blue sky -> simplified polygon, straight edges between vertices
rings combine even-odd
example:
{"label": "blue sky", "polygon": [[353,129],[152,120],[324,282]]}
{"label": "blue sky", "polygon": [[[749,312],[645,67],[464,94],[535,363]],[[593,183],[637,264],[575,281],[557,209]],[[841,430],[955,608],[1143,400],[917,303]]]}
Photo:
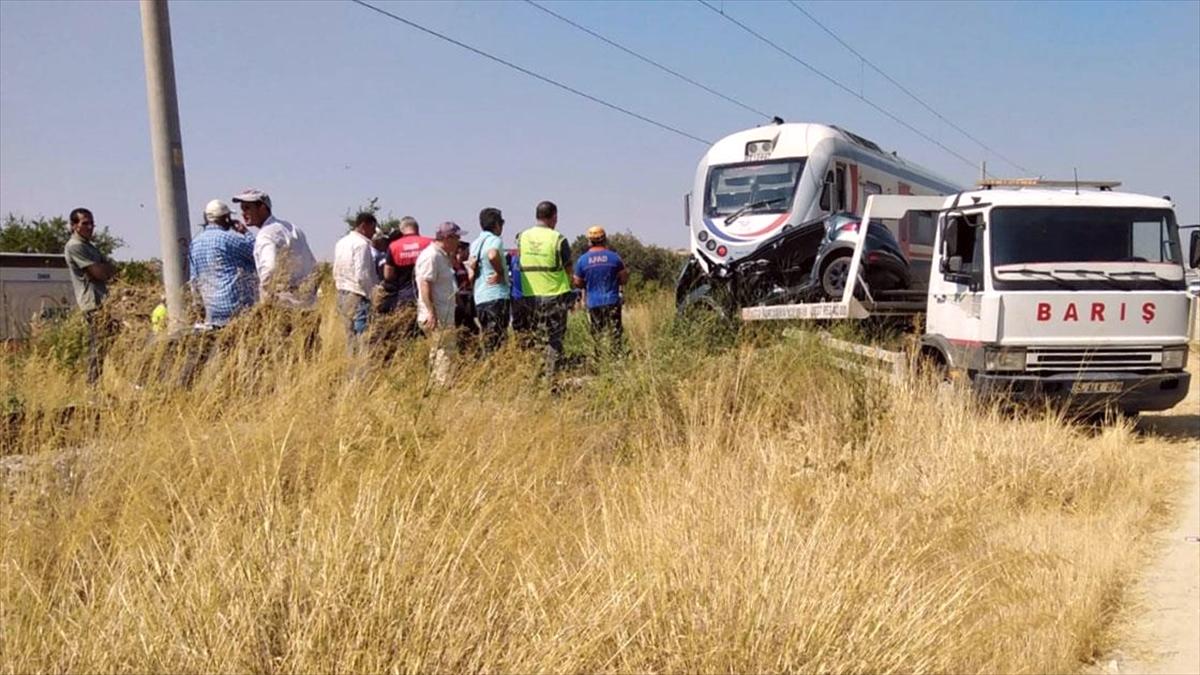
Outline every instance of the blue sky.
{"label": "blue sky", "polygon": [[[686,245],[681,202],[704,146],[605,109],[451,46],[346,1],[176,1],[171,13],[189,201],[197,223],[203,203],[254,185],[272,193],[278,215],[306,229],[317,257],[330,258],[345,210],[377,195],[386,212],[415,215],[427,228],[451,218],[475,234],[480,207],[499,206],[514,231],[525,226],[541,198],[559,203],[562,230],[571,237],[597,223],[669,246]],[[1200,3],[803,3],[804,7],[951,120],[1015,161],[1047,177],[1120,179],[1130,191],[1173,196],[1181,222],[1200,222]],[[4,0],[0,4],[0,213],[55,215],[84,204],[128,244],[118,257],[149,258],[159,253],[138,5],[127,1],[35,2]],[[546,2],[556,11],[750,105],[794,121],[832,122],[947,176],[967,183],[978,176],[975,170],[754,40],[696,2]],[[711,140],[763,122],[748,112],[674,79],[520,2],[378,3],[394,12],[600,97]],[[944,124],[870,70],[798,11],[784,3],[724,2],[724,10],[971,159],[986,159],[995,174],[1019,174]]]}

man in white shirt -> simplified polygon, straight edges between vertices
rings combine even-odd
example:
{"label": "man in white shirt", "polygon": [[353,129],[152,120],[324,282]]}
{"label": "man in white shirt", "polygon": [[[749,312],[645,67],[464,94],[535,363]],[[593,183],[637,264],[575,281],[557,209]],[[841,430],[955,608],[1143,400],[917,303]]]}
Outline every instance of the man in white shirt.
{"label": "man in white shirt", "polygon": [[291,223],[274,217],[270,195],[260,190],[248,189],[233,197],[233,202],[240,204],[246,225],[260,228],[254,242],[254,255],[260,286],[260,299],[272,299],[288,307],[311,308],[315,302],[316,284],[310,279],[315,269],[316,262],[303,232]]}
{"label": "man in white shirt", "polygon": [[356,342],[356,338],[366,330],[372,293],[379,280],[376,270],[372,240],[377,228],[377,220],[371,213],[361,212],[356,216],[354,228],[336,243],[332,270],[337,294],[337,307],[346,324],[349,343],[352,350]]}
{"label": "man in white shirt", "polygon": [[455,256],[464,231],[453,222],[445,222],[437,227],[434,244],[426,247],[417,258],[414,274],[418,291],[418,323],[431,341],[430,357],[433,381],[443,386],[448,383],[450,359],[457,349],[456,333],[454,323],[455,302],[458,287],[451,256]]}

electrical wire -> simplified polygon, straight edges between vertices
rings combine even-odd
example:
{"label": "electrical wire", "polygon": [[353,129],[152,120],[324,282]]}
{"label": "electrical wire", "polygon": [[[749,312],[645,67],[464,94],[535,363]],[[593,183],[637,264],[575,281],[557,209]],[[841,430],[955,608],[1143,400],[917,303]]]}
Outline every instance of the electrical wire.
{"label": "electrical wire", "polygon": [[839,89],[856,98],[895,122],[923,138],[974,169],[979,167],[975,162],[950,148],[927,133],[919,129],[888,110],[813,66],[794,54],[748,26],[713,6],[706,0],[695,0],[700,4],[735,25],[742,30],[781,53]]}
{"label": "electrical wire", "polygon": [[526,3],[562,22],[638,59],[676,78],[724,100],[745,110],[756,114],[766,119],[770,119],[772,115],[757,109],[734,98],[709,87],[627,47],[552,10],[532,0],[525,0]]}
{"label": "electrical wire", "polygon": [[788,0],[790,5],[809,19],[868,66],[919,104],[943,122],[985,150],[1006,163],[1028,175],[1033,174],[1030,170],[1013,161],[991,147],[946,117],[859,52],[794,0]]}
{"label": "electrical wire", "polygon": [[710,141],[610,102],[528,69],[448,36],[362,0],[351,0],[349,1],[415,29],[512,69],[543,82],[608,108],[662,129],[705,145],[711,145]]}

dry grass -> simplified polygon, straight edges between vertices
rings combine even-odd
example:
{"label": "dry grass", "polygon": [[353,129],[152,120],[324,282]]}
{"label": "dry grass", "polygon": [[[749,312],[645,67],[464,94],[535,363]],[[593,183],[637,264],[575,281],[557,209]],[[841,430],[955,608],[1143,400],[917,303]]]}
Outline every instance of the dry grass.
{"label": "dry grass", "polygon": [[[513,350],[463,370],[449,391],[427,387],[424,354],[412,348],[383,369],[347,360],[330,306],[323,304],[319,346],[306,357],[304,329],[281,339],[283,318],[267,312],[242,323],[239,341],[202,363],[191,390],[176,387],[178,357],[130,337],[113,352],[95,414],[80,398],[79,378],[35,357],[0,364],[5,397],[24,411],[21,428],[10,431],[9,449],[49,457],[67,447],[83,450],[12,480],[0,506],[0,671],[231,671],[768,672],[1061,672],[1074,670],[1109,645],[1111,620],[1151,527],[1163,518],[1181,457],[1152,451],[1125,425],[1089,432],[1045,416],[1012,418],[920,384],[890,389],[833,370],[819,351],[769,339],[748,339],[715,350],[706,335],[671,328],[665,299],[627,312],[634,353],[556,398],[536,381],[537,358]],[[54,411],[80,403],[69,420]]]}

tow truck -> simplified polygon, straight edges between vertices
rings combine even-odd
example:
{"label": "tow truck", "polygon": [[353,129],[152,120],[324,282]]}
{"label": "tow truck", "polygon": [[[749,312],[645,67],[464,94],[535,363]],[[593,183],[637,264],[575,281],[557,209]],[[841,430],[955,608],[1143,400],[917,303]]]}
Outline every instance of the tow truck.
{"label": "tow truck", "polygon": [[[844,292],[838,301],[763,304],[741,309],[743,321],[816,320],[857,320],[900,315],[922,318],[912,324],[922,326],[908,353],[834,341],[835,346],[855,354],[860,367],[865,356],[893,364],[892,374],[900,375],[904,362],[930,364],[951,379],[966,379],[977,393],[1021,401],[1052,402],[1074,412],[1117,410],[1128,414],[1172,408],[1186,396],[1191,376],[1187,372],[1189,306],[1182,243],[1170,199],[1114,191],[1119,181],[1049,181],[1041,179],[993,179],[980,181],[977,188],[948,196],[871,195],[866,201],[862,222],[879,221],[890,227],[914,215],[935,220],[937,231],[922,302],[876,299],[861,278],[863,246],[860,240],[853,253]],[[1187,267],[1200,267],[1200,230],[1190,236]]]}

